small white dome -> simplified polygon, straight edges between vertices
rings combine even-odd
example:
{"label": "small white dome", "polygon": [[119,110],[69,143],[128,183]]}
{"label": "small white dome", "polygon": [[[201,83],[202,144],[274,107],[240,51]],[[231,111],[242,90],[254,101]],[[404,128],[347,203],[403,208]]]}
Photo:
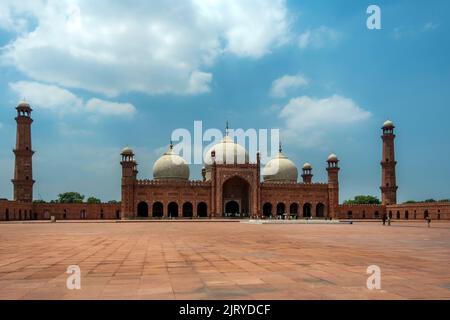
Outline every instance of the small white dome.
{"label": "small white dome", "polygon": [[271,182],[297,182],[298,172],[297,168],[294,163],[283,154],[280,151],[276,158],[270,160],[265,166],[262,171],[264,181]]}
{"label": "small white dome", "polygon": [[22,100],[18,103],[17,107],[23,107],[30,108],[30,105],[26,100]]}
{"label": "small white dome", "polygon": [[312,168],[311,164],[307,162],[305,163],[304,164],[302,168],[305,170],[311,170]]}
{"label": "small white dome", "polygon": [[215,151],[215,160],[216,164],[243,164],[249,162],[249,157],[246,149],[242,146],[234,142],[229,136],[225,136],[223,140],[210,148],[204,156],[205,167],[208,169],[212,164],[213,162],[211,155],[211,151]]}
{"label": "small white dome", "polygon": [[390,120],[388,120],[383,123],[383,128],[394,128],[394,125],[392,121]]}
{"label": "small white dome", "polygon": [[190,172],[189,171],[189,167],[186,161],[180,156],[173,151],[172,144],[168,151],[161,156],[154,164],[153,169],[153,176],[155,180],[188,180]]}
{"label": "small white dome", "polygon": [[128,147],[123,148],[121,152],[121,155],[134,155],[133,150],[127,146]]}
{"label": "small white dome", "polygon": [[327,161],[330,162],[337,162],[338,160],[337,156],[335,156],[337,155],[333,153],[329,155]]}

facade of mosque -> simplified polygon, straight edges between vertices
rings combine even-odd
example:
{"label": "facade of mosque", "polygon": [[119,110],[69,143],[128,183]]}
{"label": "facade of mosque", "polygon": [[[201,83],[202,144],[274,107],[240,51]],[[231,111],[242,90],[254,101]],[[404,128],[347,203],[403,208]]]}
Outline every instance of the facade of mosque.
{"label": "facade of mosque", "polygon": [[381,193],[382,205],[343,205],[339,203],[339,158],[334,154],[329,155],[325,162],[328,178],[326,182],[313,182],[312,165],[306,162],[302,167],[301,181],[298,181],[298,167],[282,152],[281,145],[278,154],[263,167],[258,153],[254,164],[250,162],[248,153],[243,146],[236,143],[228,135],[220,142],[207,151],[201,180],[195,181],[189,179],[190,175],[189,167],[185,160],[174,152],[172,144],[168,149],[153,165],[153,179],[138,179],[138,167],[133,150],[127,147],[122,150],[121,155],[122,176],[121,183],[121,201],[117,203],[88,204],[84,203],[33,203],[33,183],[31,133],[31,106],[24,100],[18,104],[16,121],[17,125],[14,176],[12,180],[14,191],[14,200],[0,199],[0,220],[24,220],[49,219],[53,216],[57,219],[147,219],[182,218],[188,219],[215,218],[273,218],[294,219],[303,218],[326,219],[378,219],[387,215],[394,219],[422,219],[428,217],[435,219],[450,219],[450,203],[404,204],[397,204],[397,195],[394,124],[389,120],[384,123],[382,129]]}
{"label": "facade of mosque", "polygon": [[262,169],[259,154],[257,154],[255,163],[250,163],[248,154],[244,147],[235,142],[226,134],[225,138],[206,152],[205,165],[202,171],[202,181],[189,181],[189,168],[186,162],[178,155],[174,153],[172,144],[168,149],[153,165],[153,180],[141,180],[137,178],[137,165],[133,151],[127,147],[121,152],[122,160],[122,218],[172,218],[176,217],[193,218],[216,217],[238,217],[243,218],[260,216],[271,217],[299,217],[337,217],[339,203],[338,158],[332,154],[327,159],[328,183],[312,183],[312,166],[306,163],[303,167],[302,182],[298,183],[298,170],[294,163],[283,154],[280,146],[278,155],[272,159]]}

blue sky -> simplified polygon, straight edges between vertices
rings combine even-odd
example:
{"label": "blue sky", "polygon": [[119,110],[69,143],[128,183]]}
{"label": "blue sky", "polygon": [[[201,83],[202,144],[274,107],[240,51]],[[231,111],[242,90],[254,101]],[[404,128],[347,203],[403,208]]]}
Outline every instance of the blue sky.
{"label": "blue sky", "polygon": [[[450,93],[450,64],[448,60],[450,29],[447,17],[450,7],[449,1],[300,1],[157,1],[75,1],[17,2],[5,0],[0,5],[0,197],[11,198],[14,159],[11,151],[15,142],[15,105],[24,96],[33,106],[33,131],[35,198],[54,199],[58,193],[72,190],[99,197],[103,200],[120,199],[120,149],[127,144],[135,150],[140,178],[152,178],[152,164],[166,147],[174,128],[192,129],[194,120],[202,120],[204,128],[223,128],[227,119],[233,128],[280,128],[285,153],[300,167],[306,160],[313,165],[314,181],[326,182],[325,159],[333,151],[341,160],[341,201],[359,194],[379,195],[381,150],[380,127],[384,120],[391,119],[396,125],[396,144],[398,191],[399,200],[450,197],[450,129],[448,125]],[[368,30],[366,9],[372,3],[381,7],[381,30]],[[192,165],[191,179],[200,179],[200,165]]]}

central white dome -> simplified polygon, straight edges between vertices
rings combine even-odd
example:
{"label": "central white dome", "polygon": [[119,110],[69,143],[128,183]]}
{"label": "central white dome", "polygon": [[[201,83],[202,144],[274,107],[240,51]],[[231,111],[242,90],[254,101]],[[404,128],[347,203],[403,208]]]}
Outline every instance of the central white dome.
{"label": "central white dome", "polygon": [[173,151],[172,145],[170,145],[169,150],[165,153],[154,163],[153,170],[153,176],[155,180],[188,180],[190,172],[189,171],[189,167],[186,161],[180,156]]}
{"label": "central white dome", "polygon": [[271,182],[297,182],[298,175],[298,171],[296,165],[286,156],[280,151],[277,156],[269,161],[265,166],[262,171],[264,181]]}
{"label": "central white dome", "polygon": [[243,164],[249,162],[249,157],[246,149],[242,146],[236,143],[227,135],[222,141],[213,146],[208,150],[204,156],[204,160],[206,169],[212,165],[213,161],[211,156],[211,152],[215,150],[215,160],[216,164]]}

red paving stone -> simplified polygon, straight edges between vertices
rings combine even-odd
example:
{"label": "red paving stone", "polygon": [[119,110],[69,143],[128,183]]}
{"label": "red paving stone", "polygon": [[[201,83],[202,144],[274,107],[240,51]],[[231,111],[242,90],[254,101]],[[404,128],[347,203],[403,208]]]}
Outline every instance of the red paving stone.
{"label": "red paving stone", "polygon": [[[78,223],[30,223],[0,223],[0,299],[450,299],[450,223],[433,223],[432,228],[426,228],[423,222],[403,222],[384,227],[375,222],[355,223],[351,225],[258,225],[237,222],[133,223]],[[66,289],[67,267],[74,264],[81,266],[81,290]],[[381,290],[368,290],[366,268],[373,263],[381,268]]]}

